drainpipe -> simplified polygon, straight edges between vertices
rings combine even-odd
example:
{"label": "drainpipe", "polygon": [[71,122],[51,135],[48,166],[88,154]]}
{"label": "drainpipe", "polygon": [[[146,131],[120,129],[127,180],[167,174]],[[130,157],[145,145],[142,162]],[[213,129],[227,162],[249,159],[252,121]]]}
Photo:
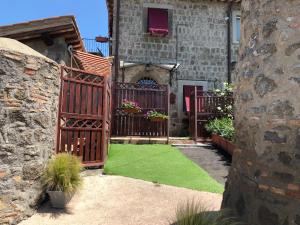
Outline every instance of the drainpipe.
{"label": "drainpipe", "polygon": [[[176,27],[176,57],[175,55],[176,59],[176,65],[178,65],[178,61],[179,47],[179,27],[181,26],[186,27],[189,25],[187,24],[177,24]],[[178,75],[177,71],[179,70],[175,70],[176,74],[176,80],[178,79]]]}
{"label": "drainpipe", "polygon": [[115,49],[115,54],[114,52],[115,58],[115,82],[117,82],[119,77],[119,63],[120,65],[119,58],[119,43],[120,37],[119,28],[120,12],[120,0],[117,0],[117,6],[116,4],[117,9],[116,14],[116,31],[115,36],[116,34],[115,44],[116,42]]}
{"label": "drainpipe", "polygon": [[227,20],[228,18],[227,25],[227,63],[228,75],[227,80],[229,84],[232,83],[231,72],[231,66],[232,56],[231,51],[232,41],[232,37],[231,32],[232,34],[232,27],[231,29],[232,23],[231,24],[232,18],[232,2],[228,3]]}

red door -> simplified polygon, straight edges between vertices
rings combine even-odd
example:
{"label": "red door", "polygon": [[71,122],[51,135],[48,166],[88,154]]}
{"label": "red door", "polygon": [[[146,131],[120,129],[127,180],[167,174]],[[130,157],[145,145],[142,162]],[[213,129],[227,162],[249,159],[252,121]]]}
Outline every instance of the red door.
{"label": "red door", "polygon": [[[191,95],[194,91],[195,90],[195,86],[189,85],[184,85],[183,88],[183,98],[184,96],[183,103],[184,103],[183,106],[183,110],[184,112],[188,112],[189,114],[190,110],[190,99]],[[203,91],[203,86],[197,86],[197,91]]]}

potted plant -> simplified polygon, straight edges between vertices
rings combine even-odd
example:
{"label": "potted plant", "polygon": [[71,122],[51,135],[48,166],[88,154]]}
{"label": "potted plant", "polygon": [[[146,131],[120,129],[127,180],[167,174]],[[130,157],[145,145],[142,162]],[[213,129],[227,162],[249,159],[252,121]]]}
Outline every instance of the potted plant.
{"label": "potted plant", "polygon": [[232,143],[234,136],[235,131],[234,128],[233,123],[233,119],[229,117],[223,117],[225,118],[216,119],[209,121],[207,125],[206,123],[206,128],[212,135],[212,143],[218,147],[224,150],[231,155],[233,155],[235,147],[233,143]]}
{"label": "potted plant", "polygon": [[70,201],[73,195],[76,191],[80,187],[82,183],[82,179],[80,175],[81,168],[81,163],[77,157],[66,153],[62,153],[64,154],[59,154],[50,160],[43,173],[42,178],[43,185],[47,192],[49,196],[52,207],[57,208],[65,208],[66,204]]}
{"label": "potted plant", "polygon": [[122,103],[122,107],[121,105],[123,111],[127,113],[134,113],[132,114],[140,113],[142,111],[140,106],[139,106],[137,102],[126,100],[128,99],[124,99]]}
{"label": "potted plant", "polygon": [[164,121],[168,119],[168,116],[166,114],[158,112],[155,110],[150,110],[152,111],[148,111],[146,115],[145,116],[145,117],[153,122],[159,122]]}

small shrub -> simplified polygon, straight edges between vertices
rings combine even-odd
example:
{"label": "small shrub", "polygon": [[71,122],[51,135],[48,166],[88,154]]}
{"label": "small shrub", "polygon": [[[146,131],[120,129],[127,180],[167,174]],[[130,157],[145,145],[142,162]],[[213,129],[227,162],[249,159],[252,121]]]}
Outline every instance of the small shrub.
{"label": "small shrub", "polygon": [[166,114],[158,112],[154,110],[151,110],[150,112],[149,110],[145,116],[147,119],[156,118],[160,118],[164,120],[167,120],[168,118],[168,116]]}
{"label": "small shrub", "polygon": [[210,211],[204,208],[201,204],[196,202],[194,200],[192,201],[188,201],[184,204],[180,205],[177,207],[176,214],[176,222],[172,225],[241,225],[241,223],[237,222],[235,218],[231,217],[228,211],[226,210],[215,212]]}
{"label": "small shrub", "polygon": [[228,140],[232,141],[234,137],[235,131],[233,124],[233,119],[228,117],[223,117],[225,118],[215,119],[210,121],[205,127],[208,132],[215,134],[217,134],[223,137]]}
{"label": "small shrub", "polygon": [[81,186],[82,180],[80,176],[80,172],[82,168],[81,163],[78,158],[69,154],[63,153],[64,154],[59,154],[49,161],[49,162],[43,173],[42,180],[44,187],[49,191],[60,191],[68,193],[74,192]]}

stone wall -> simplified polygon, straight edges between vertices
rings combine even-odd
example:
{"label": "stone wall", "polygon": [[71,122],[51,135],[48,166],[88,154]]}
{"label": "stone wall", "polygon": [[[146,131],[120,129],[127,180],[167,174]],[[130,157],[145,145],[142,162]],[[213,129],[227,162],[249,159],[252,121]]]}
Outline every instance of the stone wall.
{"label": "stone wall", "polygon": [[[125,1],[121,1],[120,18],[120,39],[119,46],[120,60],[148,64],[174,64],[177,62],[181,64],[177,72],[170,75],[169,71],[160,71],[154,68],[153,73],[161,74],[165,77],[172,79],[166,82],[171,84],[171,92],[176,95],[176,104],[171,105],[171,135],[179,135],[183,125],[182,121],[186,116],[183,111],[182,85],[189,84],[191,80],[195,86],[204,84],[204,89],[212,89],[215,87],[220,87],[222,83],[227,81],[227,23],[226,18],[227,16],[228,4],[220,1],[201,0],[203,1],[187,0],[129,0]],[[169,9],[171,24],[170,34],[166,37],[155,37],[151,36],[146,32],[145,23],[145,9],[148,7],[160,7]],[[125,70],[125,76],[141,76],[141,72],[139,69],[134,75],[134,70],[129,73]],[[236,55],[236,47],[234,44],[231,51]],[[234,10],[239,10],[239,5],[233,5]],[[120,71],[119,81],[122,81],[122,71]],[[178,46],[178,53],[176,54],[177,44]],[[233,59],[237,58],[233,54]],[[148,72],[144,71],[146,76]]]}
{"label": "stone wall", "polygon": [[36,205],[40,198],[41,190],[39,178],[42,170],[54,149],[55,143],[57,112],[59,88],[59,67],[55,62],[43,56],[24,45],[14,40],[0,38],[0,224],[14,224],[23,218],[32,214]]}
{"label": "stone wall", "polygon": [[51,59],[60,64],[70,66],[71,61],[71,57],[68,51],[68,45],[65,40],[64,38],[54,38],[53,40],[53,44],[49,46],[50,45],[46,45],[44,41],[38,39],[36,40],[23,42],[27,45],[30,47],[43,55]]}
{"label": "stone wall", "polygon": [[223,207],[230,208],[249,225],[300,225],[300,219],[300,78],[300,13],[300,2],[296,0],[243,0],[242,7],[242,39],[236,79],[238,81],[235,99],[235,109],[236,144],[238,148],[235,152],[231,169],[224,196]]}

